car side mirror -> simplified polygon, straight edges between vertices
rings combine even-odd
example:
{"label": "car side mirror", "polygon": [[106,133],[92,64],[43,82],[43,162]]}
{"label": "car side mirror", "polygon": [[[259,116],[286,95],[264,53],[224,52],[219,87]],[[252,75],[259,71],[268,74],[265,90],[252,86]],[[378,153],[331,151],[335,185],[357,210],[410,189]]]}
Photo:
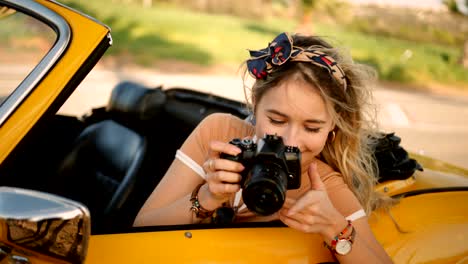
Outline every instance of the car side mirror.
{"label": "car side mirror", "polygon": [[0,187],[0,263],[84,263],[90,235],[90,215],[88,209],[80,203],[54,195],[42,192],[10,187]]}

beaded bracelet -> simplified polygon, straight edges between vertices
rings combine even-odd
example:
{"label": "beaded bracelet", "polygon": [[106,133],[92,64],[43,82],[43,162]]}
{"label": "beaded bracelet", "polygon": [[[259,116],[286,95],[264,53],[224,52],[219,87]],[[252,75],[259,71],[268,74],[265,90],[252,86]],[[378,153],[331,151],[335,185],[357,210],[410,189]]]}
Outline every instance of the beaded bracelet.
{"label": "beaded bracelet", "polygon": [[335,237],[335,241],[336,240],[341,237],[348,232],[348,229],[352,228],[352,222],[349,220],[347,220],[347,226]]}
{"label": "beaded bracelet", "polygon": [[191,195],[190,201],[192,204],[190,208],[191,211],[194,212],[196,217],[202,219],[207,218],[212,216],[214,212],[214,210],[210,211],[202,207],[198,199],[198,193],[200,189],[204,184],[204,183],[200,184],[194,189],[194,190]]}

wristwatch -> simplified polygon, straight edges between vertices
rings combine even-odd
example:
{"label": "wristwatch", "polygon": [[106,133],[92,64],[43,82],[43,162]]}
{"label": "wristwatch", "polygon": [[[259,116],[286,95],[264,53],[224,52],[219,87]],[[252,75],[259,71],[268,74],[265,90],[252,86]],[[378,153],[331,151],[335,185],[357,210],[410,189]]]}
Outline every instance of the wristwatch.
{"label": "wristwatch", "polygon": [[352,232],[350,236],[345,238],[339,238],[332,241],[332,246],[330,246],[326,243],[324,241],[324,245],[333,252],[339,255],[346,255],[351,251],[353,242],[355,238],[356,232],[354,228],[352,228]]}
{"label": "wristwatch", "polygon": [[[338,239],[334,250],[337,254],[342,255],[346,255],[351,251],[352,247],[353,240],[349,238],[341,238],[343,239]],[[353,232],[355,232],[354,229],[353,227]]]}

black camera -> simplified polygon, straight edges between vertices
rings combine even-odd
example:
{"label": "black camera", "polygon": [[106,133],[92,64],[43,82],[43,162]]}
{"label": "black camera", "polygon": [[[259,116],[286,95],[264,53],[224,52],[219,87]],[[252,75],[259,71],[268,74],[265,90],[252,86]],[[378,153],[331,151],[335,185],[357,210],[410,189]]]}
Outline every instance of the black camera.
{"label": "black camera", "polygon": [[242,152],[236,156],[234,156],[223,153],[220,157],[241,163],[245,168],[241,174],[242,178],[240,183],[242,190],[243,201],[250,210],[260,215],[270,215],[276,212],[283,206],[286,195],[286,190],[291,189],[299,189],[301,182],[301,164],[300,166],[301,153],[297,147],[285,146],[281,137],[274,135],[267,135],[256,143],[249,139],[234,139],[229,142],[240,148]]}

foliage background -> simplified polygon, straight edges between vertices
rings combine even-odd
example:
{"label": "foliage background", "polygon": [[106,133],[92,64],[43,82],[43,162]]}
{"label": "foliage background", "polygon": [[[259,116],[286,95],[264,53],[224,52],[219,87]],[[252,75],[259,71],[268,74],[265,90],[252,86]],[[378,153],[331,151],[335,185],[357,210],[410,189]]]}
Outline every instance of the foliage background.
{"label": "foliage background", "polygon": [[111,27],[115,45],[108,52],[114,57],[125,63],[133,63],[147,67],[163,67],[169,62],[183,62],[177,70],[194,69],[190,65],[223,69],[230,71],[235,70],[247,57],[247,48],[254,49],[263,48],[274,36],[283,31],[298,32],[320,35],[335,44],[349,49],[353,57],[357,61],[371,65],[378,71],[381,80],[400,83],[423,89],[429,87],[450,87],[456,89],[468,90],[468,70],[463,67],[460,62],[463,55],[463,48],[468,36],[468,17],[449,11],[420,10],[371,6],[354,6],[340,0],[239,0],[235,1],[223,0],[163,0],[159,1],[143,0],[105,0],[95,1],[63,0],[64,3],[93,16]]}

